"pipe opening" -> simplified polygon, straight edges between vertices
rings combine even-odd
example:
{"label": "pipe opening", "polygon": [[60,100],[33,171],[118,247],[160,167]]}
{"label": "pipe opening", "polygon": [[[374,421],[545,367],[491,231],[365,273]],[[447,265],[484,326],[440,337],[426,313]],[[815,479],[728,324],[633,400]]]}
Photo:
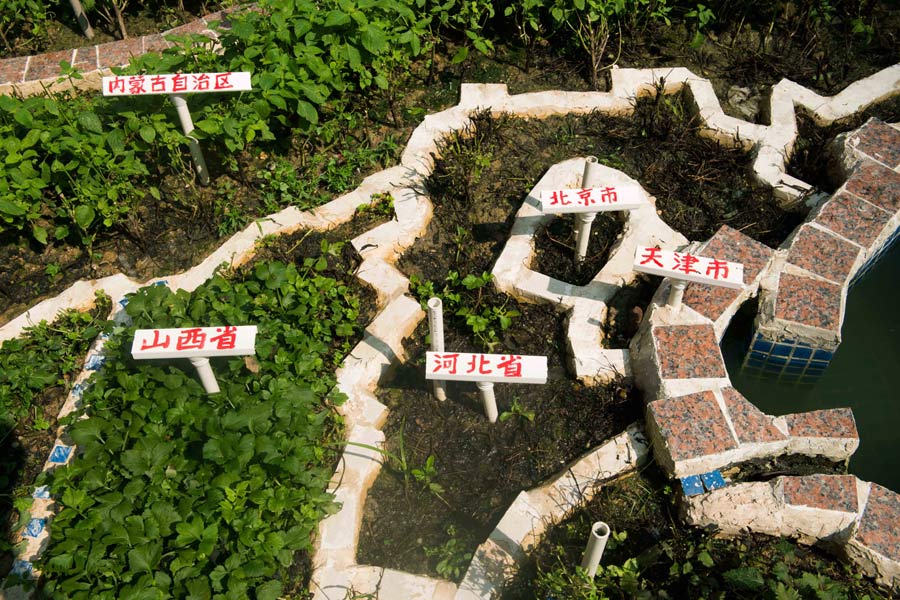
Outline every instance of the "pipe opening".
{"label": "pipe opening", "polygon": [[602,538],[610,536],[610,529],[608,525],[604,522],[595,522],[592,527],[592,533],[595,537]]}
{"label": "pipe opening", "polygon": [[428,300],[427,305],[429,309],[436,310],[442,308],[442,303],[441,299],[437,297],[433,297]]}

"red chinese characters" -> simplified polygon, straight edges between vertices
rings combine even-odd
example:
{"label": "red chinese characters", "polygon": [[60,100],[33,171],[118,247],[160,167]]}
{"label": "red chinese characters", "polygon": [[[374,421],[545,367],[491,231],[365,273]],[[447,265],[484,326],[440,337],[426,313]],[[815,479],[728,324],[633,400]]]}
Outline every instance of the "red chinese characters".
{"label": "red chinese characters", "polygon": [[499,360],[497,365],[498,369],[502,369],[505,377],[522,377],[522,356],[512,355],[510,356],[506,356]]}
{"label": "red chinese characters", "polygon": [[600,201],[602,203],[615,203],[618,201],[618,197],[614,187],[606,187],[601,190]]}
{"label": "red chinese characters", "polygon": [[161,336],[161,332],[158,330],[153,330],[154,337],[152,341],[145,340],[142,344],[140,348],[142,351],[154,348],[169,348],[170,336],[166,335]]}
{"label": "red chinese characters", "polygon": [[107,94],[126,93],[126,78],[122,77],[114,77],[107,80]]}
{"label": "red chinese characters", "polygon": [[686,274],[695,273],[700,273],[692,266],[699,262],[699,258],[690,254],[680,254],[676,252],[674,255],[674,263],[673,270],[682,272]]}
{"label": "red chinese characters", "polygon": [[144,83],[145,83],[144,77],[140,76],[132,76],[128,78],[128,94],[141,94],[146,93],[145,87]]}
{"label": "red chinese characters", "polygon": [[587,189],[582,189],[575,191],[579,199],[579,204],[583,206],[589,206],[597,203],[593,196],[593,189],[589,188],[585,188]]}
{"label": "red chinese characters", "polygon": [[234,349],[235,347],[237,337],[236,332],[238,327],[232,326],[227,326],[223,328],[216,328],[216,332],[220,334],[209,338],[209,342],[216,342],[215,348],[218,350]]}
{"label": "red chinese characters", "polygon": [[646,254],[642,256],[639,264],[644,265],[651,263],[661,268],[664,268],[661,258],[662,258],[662,251],[658,248],[653,248],[649,247],[645,248]]}
{"label": "red chinese characters", "polygon": [[151,88],[151,92],[164,93],[166,90],[166,77],[161,75],[158,75],[150,77]]}
{"label": "red chinese characters", "polygon": [[715,278],[713,279],[727,278],[729,274],[728,262],[715,259],[712,259],[707,266],[706,275]]}
{"label": "red chinese characters", "polygon": [[172,77],[172,92],[184,92],[188,90],[188,79],[187,75],[177,74]]}
{"label": "red chinese characters", "polygon": [[[482,354],[478,354],[476,355],[472,355],[468,363],[466,373],[476,373],[483,375],[490,375],[493,371],[489,368],[490,364],[490,359],[486,356]],[[477,372],[476,369],[476,362],[477,364]]]}
{"label": "red chinese characters", "polygon": [[452,353],[448,354],[436,354],[434,357],[436,362],[434,372],[444,372],[448,374],[456,374],[457,370],[457,363],[459,355],[458,353]]}
{"label": "red chinese characters", "polygon": [[555,190],[551,195],[551,205],[570,205],[571,203],[568,199],[568,193],[564,190]]}
{"label": "red chinese characters", "polygon": [[231,89],[233,86],[230,81],[231,73],[218,73],[215,75],[214,86],[215,90]]}
{"label": "red chinese characters", "polygon": [[208,74],[196,74],[192,76],[192,91],[201,91],[208,90],[210,85],[210,80]]}
{"label": "red chinese characters", "polygon": [[206,335],[201,328],[191,328],[181,330],[176,343],[176,350],[201,349],[203,348],[206,340]]}

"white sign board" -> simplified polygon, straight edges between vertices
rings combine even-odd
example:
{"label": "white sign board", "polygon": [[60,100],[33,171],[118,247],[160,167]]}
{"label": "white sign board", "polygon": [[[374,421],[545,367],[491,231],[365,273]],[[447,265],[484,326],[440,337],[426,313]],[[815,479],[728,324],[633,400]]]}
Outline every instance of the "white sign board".
{"label": "white sign board", "polygon": [[693,282],[719,286],[735,289],[743,289],[743,264],[664,250],[658,248],[639,246],[636,251],[633,267],[635,271]]}
{"label": "white sign board", "polygon": [[136,330],[132,346],[132,355],[135,360],[153,359],[254,355],[255,351],[256,326],[226,326],[222,327],[206,327]]}
{"label": "white sign board", "polygon": [[545,384],[547,379],[547,359],[543,356],[506,355],[447,352],[430,352],[426,353],[426,380],[437,380],[516,383]]}
{"label": "white sign board", "polygon": [[102,91],[104,96],[120,96],[214,92],[224,92],[247,91],[251,90],[251,72],[226,72],[224,73],[201,73],[121,76],[107,76],[102,78]]}
{"label": "white sign board", "polygon": [[641,188],[633,185],[619,185],[593,188],[576,189],[548,190],[542,191],[540,199],[542,212],[546,214],[579,213],[589,213],[628,210],[639,208],[646,203]]}

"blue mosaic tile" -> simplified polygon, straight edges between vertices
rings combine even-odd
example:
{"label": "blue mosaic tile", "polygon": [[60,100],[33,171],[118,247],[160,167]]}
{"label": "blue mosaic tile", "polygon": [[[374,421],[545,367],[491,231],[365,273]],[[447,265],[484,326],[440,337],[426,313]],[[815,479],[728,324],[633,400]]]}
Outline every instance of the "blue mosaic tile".
{"label": "blue mosaic tile", "polygon": [[826,361],[811,360],[809,363],[810,368],[815,368],[824,369],[828,367],[830,363]]}
{"label": "blue mosaic tile", "polygon": [[785,365],[788,361],[787,357],[782,356],[778,356],[772,355],[769,359],[769,363],[775,365]]}
{"label": "blue mosaic tile", "polygon": [[13,563],[11,571],[14,575],[25,578],[31,577],[33,573],[33,566],[31,562],[23,560],[16,559]]}
{"label": "blue mosaic tile", "polygon": [[80,400],[84,392],[87,388],[89,384],[84,381],[75,384],[72,389],[71,394],[76,400]]}
{"label": "blue mosaic tile", "polygon": [[49,486],[40,486],[36,487],[32,495],[33,498],[38,499],[49,499],[50,495]]}
{"label": "blue mosaic tile", "polygon": [[790,355],[794,347],[781,344],[776,344],[772,352],[772,356],[781,356],[786,357]]}
{"label": "blue mosaic tile", "polygon": [[819,349],[820,350],[816,350],[813,358],[816,360],[831,361],[833,357],[833,353],[828,351]]}
{"label": "blue mosaic tile", "polygon": [[765,361],[767,357],[768,359],[769,354],[767,353],[763,353],[756,351],[752,351],[750,354],[751,357],[758,360],[763,361]]}
{"label": "blue mosaic tile", "polygon": [[93,371],[99,371],[105,363],[106,359],[103,355],[97,354],[91,354],[88,358],[85,364],[85,369]]}
{"label": "blue mosaic tile", "polygon": [[806,370],[806,374],[811,376],[818,377],[816,378],[821,377],[824,373],[824,369],[810,367]]}
{"label": "blue mosaic tile", "polygon": [[753,367],[761,367],[763,366],[765,361],[753,358],[752,358],[747,361],[746,365]]}
{"label": "blue mosaic tile", "polygon": [[50,455],[49,460],[51,463],[62,464],[67,461],[72,450],[72,447],[61,445],[56,445],[53,449]]}
{"label": "blue mosaic tile", "polygon": [[791,364],[786,367],[785,372],[791,374],[798,374],[802,373],[804,369],[804,365],[797,365]]}
{"label": "blue mosaic tile", "polygon": [[167,286],[168,284],[168,280],[161,280],[156,282],[155,282],[151,285],[156,286]]}
{"label": "blue mosaic tile", "polygon": [[124,298],[119,301],[119,305],[124,308],[125,307],[127,306],[129,302],[129,298]]}
{"label": "blue mosaic tile", "polygon": [[692,475],[681,479],[681,484],[686,496],[695,496],[704,493],[704,488],[700,476],[696,475]]}
{"label": "blue mosaic tile", "polygon": [[705,488],[709,491],[725,487],[726,483],[720,472],[718,470],[707,473],[701,474],[700,477]]}
{"label": "blue mosaic tile", "polygon": [[34,538],[38,537],[45,527],[46,519],[38,518],[32,518],[25,527],[22,533],[23,537],[29,537]]}
{"label": "blue mosaic tile", "polygon": [[812,349],[808,347],[797,347],[794,351],[793,358],[806,359],[810,358],[812,355]]}
{"label": "blue mosaic tile", "polygon": [[752,345],[753,350],[767,354],[770,353],[773,345],[771,342],[762,341],[758,336],[754,341]]}

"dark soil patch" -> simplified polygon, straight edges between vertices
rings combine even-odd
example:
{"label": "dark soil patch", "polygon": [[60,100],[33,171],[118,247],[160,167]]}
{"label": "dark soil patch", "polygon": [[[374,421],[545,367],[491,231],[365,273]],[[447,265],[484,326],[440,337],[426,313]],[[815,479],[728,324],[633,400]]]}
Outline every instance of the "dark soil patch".
{"label": "dark soil patch", "polygon": [[[510,582],[503,596],[505,600],[531,600],[545,597],[552,581],[555,597],[585,599],[594,597],[633,598],[639,592],[653,598],[690,598],[709,597],[748,598],[769,597],[779,583],[784,587],[812,591],[809,595],[794,595],[790,597],[817,597],[813,585],[842,592],[832,597],[884,597],[884,591],[819,549],[801,546],[789,540],[757,534],[744,534],[732,539],[715,539],[707,532],[678,525],[677,492],[672,491],[667,480],[654,464],[638,473],[603,487],[591,501],[573,515],[550,529],[542,542]],[[640,579],[616,578],[601,572],[595,582],[597,590],[586,580],[575,576],[575,567],[580,565],[591,523],[605,521],[614,534],[626,534],[623,540],[610,539],[600,565],[621,567],[630,559],[636,559]],[[750,584],[741,574],[759,580]]]}
{"label": "dark soil patch", "polygon": [[895,97],[872,106],[856,116],[832,124],[826,127],[820,127],[804,112],[798,112],[798,138],[786,168],[790,174],[813,186],[817,189],[831,194],[844,182],[837,178],[837,171],[831,161],[824,158],[837,159],[829,155],[828,146],[838,135],[856,129],[873,117],[888,123],[900,122],[900,97]]}
{"label": "dark soil patch", "polygon": [[559,280],[579,286],[588,285],[605,265],[609,258],[610,250],[622,231],[623,223],[618,213],[612,212],[599,212],[591,225],[590,237],[585,259],[581,261],[575,261],[575,235],[577,219],[574,215],[560,215],[539,231],[535,241],[535,270]]}
{"label": "dark soil patch", "polygon": [[608,304],[608,310],[604,330],[606,334],[603,340],[605,348],[627,348],[632,338],[636,335],[644,314],[658,287],[657,278],[639,274],[631,284],[622,287],[613,297]]}
{"label": "dark soil patch", "polygon": [[[617,433],[640,416],[641,403],[636,392],[622,381],[605,387],[584,387],[566,376],[562,320],[550,307],[509,303],[522,314],[504,334],[495,352],[548,356],[549,377],[546,385],[501,384],[495,387],[501,419],[493,424],[486,421],[475,384],[448,382],[447,400],[441,403],[433,398],[431,384],[422,376],[427,328],[425,321],[405,345],[409,358],[379,388],[378,397],[391,411],[385,429],[388,453],[406,458],[407,471],[390,459],[368,495],[360,540],[358,562],[457,579],[463,574],[436,568],[441,556],[436,550],[455,540],[458,555],[470,552],[485,539],[516,495],[559,472],[565,464]],[[483,352],[467,333],[445,325],[445,347],[462,352]],[[441,486],[437,494],[412,475],[410,469],[423,467],[433,457],[434,474],[428,480]]]}

